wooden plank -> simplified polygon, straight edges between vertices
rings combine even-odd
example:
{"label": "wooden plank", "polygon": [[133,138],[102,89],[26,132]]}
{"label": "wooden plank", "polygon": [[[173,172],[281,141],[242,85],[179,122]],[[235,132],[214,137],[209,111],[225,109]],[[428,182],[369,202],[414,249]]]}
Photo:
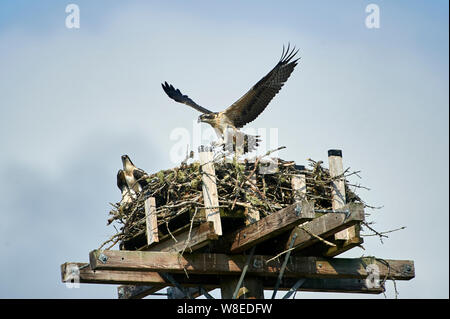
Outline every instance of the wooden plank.
{"label": "wooden plank", "polygon": [[199,225],[200,226],[193,227],[191,231],[187,228],[184,232],[174,235],[176,242],[171,236],[167,236],[165,240],[144,249],[144,250],[149,251],[176,252],[180,252],[184,250],[187,252],[193,251],[205,246],[212,240],[216,240],[218,237],[214,229],[213,222],[209,221]]}
{"label": "wooden plank", "polygon": [[311,234],[324,238],[331,236],[336,233],[351,226],[364,221],[364,208],[363,204],[357,203],[351,203],[340,209],[344,211],[348,210],[349,214],[348,216],[343,213],[328,213],[312,220],[309,222],[302,225],[302,228],[296,227],[291,233],[289,240],[287,241],[286,248],[292,237],[296,235],[296,238],[294,242],[294,246],[295,250],[300,250],[310,246],[315,243],[319,242],[319,240]]}
{"label": "wooden plank", "polygon": [[[296,174],[291,177],[291,186],[294,193],[294,200],[298,202],[306,199],[306,190],[307,192],[306,185],[306,175],[304,174]],[[297,168],[301,170],[305,170],[304,166],[298,166]]]}
{"label": "wooden plank", "polygon": [[[336,179],[332,183],[332,210],[338,210],[343,207],[346,203],[345,182],[343,176],[342,178]],[[329,150],[328,153],[329,167],[329,171],[331,178],[336,177],[342,175],[344,171],[343,169],[342,154],[342,150]]]}
{"label": "wooden plank", "polygon": [[[90,265],[93,270],[110,270],[153,271],[171,273],[182,273],[208,275],[236,275],[241,273],[246,263],[247,255],[234,255],[198,253],[183,255],[176,253],[131,251],[95,250],[90,253]],[[386,277],[397,280],[408,280],[414,278],[414,262],[405,260],[383,260],[370,257],[353,259],[345,258],[337,258],[329,259],[321,257],[311,257],[291,256],[289,264],[285,271],[284,276],[289,277],[318,278],[347,278],[364,279],[371,273],[365,268],[370,264],[379,269],[380,278]],[[255,255],[248,267],[247,273],[256,276],[278,276],[281,266],[280,261],[269,256]]]}
{"label": "wooden plank", "polygon": [[334,247],[330,247],[328,246],[322,254],[322,256],[330,257],[334,257],[347,251],[355,247],[362,245],[364,242],[363,238],[357,237],[355,237],[345,241],[335,241],[336,246]]}
{"label": "wooden plank", "polygon": [[[380,294],[386,290],[381,286],[375,287],[367,287],[365,280],[361,279],[326,279],[308,278],[297,291],[317,292],[338,293],[350,293],[373,294]],[[298,279],[296,278],[284,278],[280,286],[279,290],[289,290],[288,287],[292,287]],[[264,281],[264,289],[271,289],[272,286],[273,288],[273,284],[270,280],[273,278],[269,277]]]}
{"label": "wooden plank", "polygon": [[225,236],[218,241],[215,249],[219,251],[235,253],[240,253],[268,239],[276,236],[295,227],[297,225],[309,220],[313,219],[315,215],[314,210],[314,201],[304,201],[300,203],[296,203],[267,216],[254,223]]}
{"label": "wooden plank", "polygon": [[[155,286],[144,286],[129,285],[125,286],[119,286],[117,289],[118,295],[118,299],[139,299],[143,298],[160,290],[164,287],[159,285]],[[113,276],[120,276],[120,274],[115,275]]]}
{"label": "wooden plank", "polygon": [[[163,278],[155,272],[145,272],[129,271],[129,272],[110,270],[98,270],[94,271],[89,267],[79,269],[80,279],[80,283],[91,284],[128,284],[128,286],[122,286],[118,287],[118,293],[119,299],[133,299],[145,297],[161,289],[165,286],[172,286],[172,284],[165,282]],[[326,292],[355,293],[359,293],[378,294],[384,291],[382,287],[367,288],[364,279],[313,279],[311,278],[306,280],[298,290],[303,291]],[[183,275],[174,275],[175,280],[185,287],[197,287],[200,285],[208,290],[219,288],[221,284],[221,277],[217,276],[197,275],[192,275],[188,278]],[[89,264],[78,262],[72,262],[61,265],[62,282],[66,282],[65,278],[70,278],[66,270],[71,269],[70,265],[75,265],[81,268]],[[284,278],[280,285],[279,290],[289,290],[295,283],[298,278]],[[259,277],[265,289],[272,289],[276,281],[276,277]]]}
{"label": "wooden plank", "polygon": [[218,236],[222,236],[222,228],[219,210],[219,204],[216,180],[215,170],[213,160],[213,152],[209,148],[201,146],[199,149],[199,155],[202,173],[202,187],[203,193],[204,205],[206,209],[206,217],[207,221],[212,221],[214,224],[214,228],[215,232]]}
{"label": "wooden plank", "polygon": [[75,267],[77,267],[79,271],[79,275],[80,283],[90,283],[113,284],[133,284],[137,282],[144,284],[150,284],[161,287],[157,289],[160,289],[166,285],[165,281],[158,273],[154,272],[119,271],[113,270],[94,270],[86,263],[65,263],[61,265],[62,282],[67,282],[70,277],[70,271]]}
{"label": "wooden plank", "polygon": [[[332,210],[338,210],[345,206],[346,202],[345,181],[343,177],[331,182],[332,188]],[[342,151],[333,149],[328,151],[329,168],[330,176],[335,177],[342,175],[344,171],[343,168],[342,155]],[[352,226],[337,233],[333,236],[337,240],[343,240],[345,241],[354,238],[356,235],[355,228]]]}
{"label": "wooden plank", "polygon": [[145,211],[146,231],[147,241],[147,245],[151,245],[159,241],[158,234],[158,226],[156,210],[156,204],[155,199],[154,197],[150,197],[145,200],[144,205]]}

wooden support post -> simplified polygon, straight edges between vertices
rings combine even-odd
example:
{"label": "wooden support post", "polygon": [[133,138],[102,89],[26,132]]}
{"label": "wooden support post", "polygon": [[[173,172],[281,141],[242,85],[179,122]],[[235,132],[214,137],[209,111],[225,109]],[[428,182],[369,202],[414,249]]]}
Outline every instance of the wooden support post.
{"label": "wooden support post", "polygon": [[[345,182],[343,177],[338,179],[337,179],[332,182],[332,210],[338,210],[343,207],[346,203]],[[344,171],[343,172],[342,151],[340,150],[328,150],[329,169],[330,175],[333,178],[337,176],[342,175]]]}
{"label": "wooden support post", "polygon": [[204,146],[200,146],[199,151],[200,163],[202,171],[202,182],[203,196],[205,208],[205,212],[207,221],[212,221],[214,224],[214,228],[215,232],[218,236],[222,236],[222,228],[220,215],[219,210],[219,204],[217,188],[216,183],[216,178],[214,165],[213,160],[213,153],[210,148]]}
{"label": "wooden support post", "polygon": [[[182,256],[178,253],[106,250],[95,250],[90,253],[90,265],[93,270],[119,270],[143,272],[157,272],[199,275],[240,275],[246,265],[247,255],[233,255],[201,253],[186,254]],[[368,277],[374,268],[378,268],[380,278],[399,280],[409,280],[414,278],[414,262],[406,260],[386,260],[373,257],[357,258],[334,258],[291,256],[290,262],[284,273],[284,277],[309,278],[346,278],[363,279]],[[255,255],[249,263],[247,273],[256,276],[269,276],[274,277],[278,276],[282,266],[279,261],[271,256]],[[368,264],[373,266],[368,268]]]}
{"label": "wooden support post", "polygon": [[150,197],[145,200],[144,205],[145,211],[146,231],[147,241],[147,245],[153,245],[151,244],[156,243],[159,241],[158,234],[158,227],[156,209],[156,204],[155,199],[154,197]]}
{"label": "wooden support post", "polygon": [[[338,210],[345,206],[346,202],[345,182],[344,177],[341,177],[332,181],[332,210]],[[341,150],[332,149],[328,151],[329,168],[330,176],[333,178],[338,176],[343,175],[344,170],[343,169],[342,154]],[[334,235],[335,240],[348,240],[356,236],[355,227],[350,227],[339,232]]]}
{"label": "wooden support post", "polygon": [[[294,199],[296,202],[304,200],[306,200],[306,177],[304,173],[299,173],[301,174],[293,175],[291,178],[291,185],[294,195],[293,194]],[[300,170],[300,171],[304,171],[305,167],[302,165],[296,165],[296,168]]]}

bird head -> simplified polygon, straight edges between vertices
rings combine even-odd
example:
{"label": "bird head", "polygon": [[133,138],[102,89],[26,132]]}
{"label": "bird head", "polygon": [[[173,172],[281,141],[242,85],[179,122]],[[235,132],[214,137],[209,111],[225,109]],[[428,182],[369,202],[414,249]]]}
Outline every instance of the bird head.
{"label": "bird head", "polygon": [[125,169],[130,166],[134,167],[134,165],[128,155],[122,155],[121,159],[122,159],[123,168]]}
{"label": "bird head", "polygon": [[207,113],[200,115],[198,118],[198,123],[202,122],[210,124],[213,123],[216,118],[217,114],[218,113]]}

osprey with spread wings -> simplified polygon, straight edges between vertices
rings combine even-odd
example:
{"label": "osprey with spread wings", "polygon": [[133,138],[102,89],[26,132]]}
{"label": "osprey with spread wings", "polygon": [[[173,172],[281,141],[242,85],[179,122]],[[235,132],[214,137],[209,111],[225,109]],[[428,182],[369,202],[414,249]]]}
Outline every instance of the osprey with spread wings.
{"label": "osprey with spread wings", "polygon": [[182,94],[179,89],[176,89],[171,85],[166,82],[161,85],[168,96],[177,102],[183,103],[203,113],[198,119],[198,122],[204,122],[209,124],[224,136],[227,129],[232,129],[236,131],[248,123],[256,119],[264,110],[273,98],[280,90],[291,74],[297,64],[298,59],[292,60],[298,52],[294,47],[291,51],[288,44],[287,50],[283,46],[283,52],[280,60],[272,70],[258,82],[242,97],[222,112],[213,112],[199,105],[187,96]]}

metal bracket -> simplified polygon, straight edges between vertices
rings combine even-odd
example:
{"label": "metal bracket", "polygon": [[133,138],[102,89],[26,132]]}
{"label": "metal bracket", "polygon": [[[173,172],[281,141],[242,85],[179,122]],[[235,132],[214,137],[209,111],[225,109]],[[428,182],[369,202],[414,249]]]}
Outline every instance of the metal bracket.
{"label": "metal bracket", "polygon": [[98,259],[104,264],[107,262],[108,258],[107,256],[102,253],[98,256]]}
{"label": "metal bracket", "polygon": [[296,216],[299,216],[302,210],[302,206],[301,205],[297,203],[296,207],[295,208],[295,212]]}
{"label": "metal bracket", "polygon": [[402,272],[405,274],[410,274],[412,270],[412,269],[411,265],[407,264],[404,264],[403,267]]}
{"label": "metal bracket", "polygon": [[255,258],[253,262],[253,267],[257,269],[259,269],[263,267],[263,261],[257,258]]}

